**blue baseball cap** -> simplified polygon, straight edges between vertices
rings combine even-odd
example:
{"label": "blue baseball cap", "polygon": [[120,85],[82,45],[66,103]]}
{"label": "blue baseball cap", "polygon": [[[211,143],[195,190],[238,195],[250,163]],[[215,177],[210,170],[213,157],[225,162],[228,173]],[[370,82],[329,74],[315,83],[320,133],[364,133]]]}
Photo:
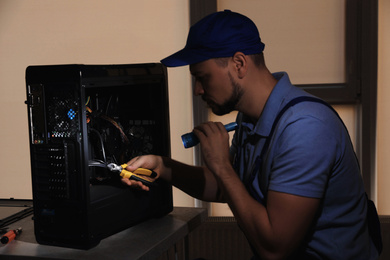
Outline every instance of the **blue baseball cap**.
{"label": "blue baseball cap", "polygon": [[198,63],[213,58],[231,57],[238,51],[242,52],[246,55],[256,54],[263,52],[265,45],[261,41],[258,29],[251,19],[241,14],[227,10],[210,14],[195,24],[190,28],[186,44],[183,49],[161,60],[161,63],[168,67],[176,67]]}

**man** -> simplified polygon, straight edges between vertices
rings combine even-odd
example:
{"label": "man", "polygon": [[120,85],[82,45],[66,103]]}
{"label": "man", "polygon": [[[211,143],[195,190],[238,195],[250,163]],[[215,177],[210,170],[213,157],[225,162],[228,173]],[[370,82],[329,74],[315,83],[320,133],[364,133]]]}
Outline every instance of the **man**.
{"label": "man", "polygon": [[[193,131],[199,139],[205,167],[197,167],[186,165],[168,158],[150,155],[134,158],[128,163],[130,172],[140,167],[153,169],[159,176],[196,198],[206,201],[227,202],[254,251],[255,259],[377,259],[377,253],[370,239],[366,222],[367,202],[356,158],[347,131],[334,111],[302,90],[292,86],[286,73],[271,74],[265,65],[263,54],[264,45],[253,22],[245,16],[227,10],[209,15],[191,27],[185,48],[162,60],[163,64],[170,67],[190,65],[190,70],[195,79],[194,94],[202,96],[215,114],[221,115],[238,110],[237,122],[239,127],[236,131],[230,149],[228,133],[221,123],[208,122],[196,127]],[[280,111],[291,101],[298,97],[308,98],[289,107],[279,116]],[[128,180],[122,181],[139,189],[149,190],[142,183]]]}

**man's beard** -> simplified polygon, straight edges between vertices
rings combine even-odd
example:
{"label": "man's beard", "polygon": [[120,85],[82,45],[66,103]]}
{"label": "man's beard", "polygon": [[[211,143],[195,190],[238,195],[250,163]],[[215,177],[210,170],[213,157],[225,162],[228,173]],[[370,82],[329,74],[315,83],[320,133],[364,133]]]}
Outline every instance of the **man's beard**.
{"label": "man's beard", "polygon": [[221,105],[219,105],[212,101],[208,100],[208,104],[212,110],[215,115],[221,116],[229,113],[236,109],[236,107],[241,98],[243,94],[242,88],[241,87],[239,83],[235,82],[233,78],[230,73],[229,71],[228,74],[232,88],[232,96]]}

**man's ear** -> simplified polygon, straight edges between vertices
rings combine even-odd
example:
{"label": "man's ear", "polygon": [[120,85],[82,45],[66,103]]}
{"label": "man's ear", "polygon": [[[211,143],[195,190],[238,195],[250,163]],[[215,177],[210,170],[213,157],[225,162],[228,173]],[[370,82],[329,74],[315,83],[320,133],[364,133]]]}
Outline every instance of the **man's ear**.
{"label": "man's ear", "polygon": [[237,52],[233,55],[232,59],[234,67],[234,69],[236,72],[238,77],[241,78],[242,78],[246,75],[247,71],[248,61],[247,62],[248,56],[241,52]]}

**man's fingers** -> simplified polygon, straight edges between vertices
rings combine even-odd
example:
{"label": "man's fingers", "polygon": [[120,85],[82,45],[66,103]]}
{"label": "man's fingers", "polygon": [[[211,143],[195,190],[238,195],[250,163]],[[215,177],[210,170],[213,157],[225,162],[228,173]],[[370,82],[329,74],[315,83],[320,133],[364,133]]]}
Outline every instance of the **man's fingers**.
{"label": "man's fingers", "polygon": [[149,191],[149,187],[145,185],[140,181],[131,180],[126,178],[122,178],[121,180],[125,185],[130,186],[133,188],[139,189],[140,190]]}

